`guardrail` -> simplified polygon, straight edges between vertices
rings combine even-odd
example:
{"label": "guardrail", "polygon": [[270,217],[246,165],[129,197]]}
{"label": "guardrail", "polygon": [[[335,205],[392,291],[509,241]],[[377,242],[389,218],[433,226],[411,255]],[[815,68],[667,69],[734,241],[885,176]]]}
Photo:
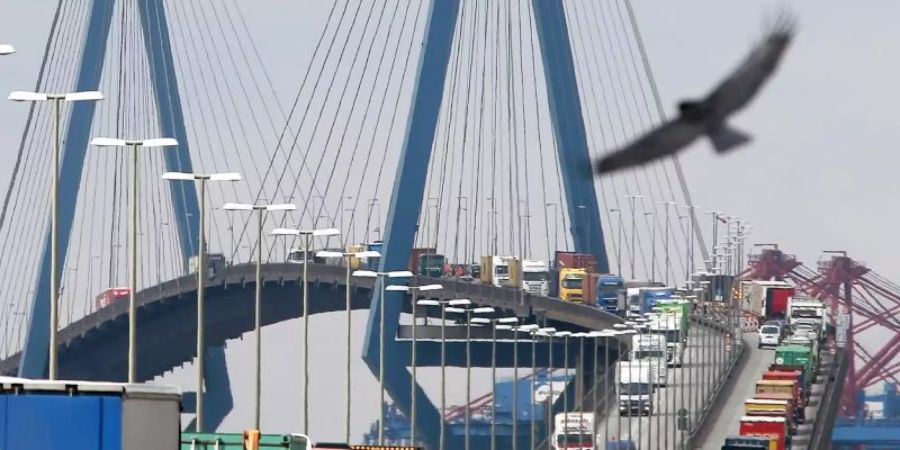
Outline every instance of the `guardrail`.
{"label": "guardrail", "polygon": [[835,422],[845,379],[848,371],[847,356],[844,348],[836,347],[831,372],[826,383],[826,390],[819,408],[819,415],[814,425],[809,448],[827,450],[831,448],[831,435]]}

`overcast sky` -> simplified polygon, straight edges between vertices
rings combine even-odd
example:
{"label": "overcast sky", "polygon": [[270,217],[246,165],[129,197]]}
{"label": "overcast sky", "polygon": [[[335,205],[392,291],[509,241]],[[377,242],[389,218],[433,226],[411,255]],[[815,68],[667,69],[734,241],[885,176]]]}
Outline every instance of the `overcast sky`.
{"label": "overcast sky", "polygon": [[[785,4],[797,14],[801,27],[780,71],[747,110],[734,118],[733,125],[754,135],[754,143],[726,157],[716,157],[706,142],[697,142],[682,158],[695,204],[741,216],[753,222],[752,242],[778,242],[813,268],[821,250],[844,250],[890,279],[900,280],[900,262],[896,260],[897,240],[893,235],[898,217],[895,195],[900,192],[895,141],[900,72],[900,35],[895,18],[900,17],[900,4],[887,0],[874,0],[863,3],[834,0],[798,0],[790,2],[725,2],[714,0],[668,2],[635,0],[635,7],[649,55],[668,113],[681,98],[701,96],[735,65],[761,35],[765,18]],[[275,86],[292,99],[320,29],[329,2],[255,0],[241,3]],[[42,0],[0,3],[0,41],[16,44],[19,54],[1,60],[0,83],[6,90],[28,88],[34,83],[55,1]],[[277,409],[267,411],[263,420],[277,431],[290,431],[298,421],[295,408],[299,402],[294,349],[267,346],[267,379],[286,387],[284,392],[266,391],[269,403],[282,403]],[[0,102],[0,186],[6,186],[24,122],[24,108]],[[249,364],[250,341],[234,342],[228,360],[238,384],[248,384],[251,371],[238,369]],[[372,404],[374,380],[360,363],[355,366],[361,383],[354,391],[360,403]],[[237,409],[224,424],[231,429],[243,428],[251,412],[249,397],[236,398]],[[338,437],[340,421],[320,415],[312,421],[329,438]],[[269,342],[278,341],[298,331],[294,322],[271,327]],[[362,434],[375,415],[374,407],[354,419],[354,434]],[[188,385],[192,378],[186,368],[164,380]],[[333,362],[324,350],[315,360],[322,366]],[[329,319],[316,320],[319,333],[327,333]],[[313,405],[327,411],[327,394]],[[317,375],[324,383],[329,372],[319,371]],[[283,399],[298,398],[293,404]]]}

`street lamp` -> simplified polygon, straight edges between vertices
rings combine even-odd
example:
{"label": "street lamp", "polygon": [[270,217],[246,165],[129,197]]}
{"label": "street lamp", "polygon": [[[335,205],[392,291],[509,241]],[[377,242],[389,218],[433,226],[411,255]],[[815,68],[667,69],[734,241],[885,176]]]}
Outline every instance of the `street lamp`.
{"label": "street lamp", "polygon": [[[643,216],[651,218],[652,222],[651,250],[651,260],[650,281],[656,281],[656,239],[657,229],[656,212],[645,212]],[[645,269],[646,272],[646,266]]]}
{"label": "street lamp", "polygon": [[379,417],[379,428],[378,439],[379,445],[384,445],[384,426],[385,416],[384,411],[385,399],[384,376],[384,365],[385,315],[384,311],[386,287],[385,278],[409,278],[413,276],[412,272],[408,271],[394,271],[380,272],[364,270],[357,270],[352,273],[353,277],[372,278],[376,278],[376,285],[379,277],[381,290],[379,300],[380,306],[379,361],[379,388],[380,392]]}
{"label": "street lamp", "polygon": [[[491,450],[496,449],[496,354],[497,330],[513,330],[513,324],[518,323],[518,317],[507,317],[491,319],[487,318],[476,317],[471,319],[471,323],[487,324],[491,325],[492,331],[491,370],[492,389],[491,394],[492,399],[491,406],[491,438],[490,446]],[[513,409],[515,412],[516,408],[514,405]],[[516,375],[513,380],[517,380]]]}
{"label": "street lamp", "polygon": [[471,385],[471,326],[473,314],[492,314],[495,308],[489,307],[461,308],[455,307],[448,307],[446,312],[465,314],[466,336],[466,395],[465,418],[465,449],[469,450],[470,446],[470,423]]}
{"label": "street lamp", "polygon": [[[555,335],[552,337],[563,338],[564,362],[564,387],[562,392],[563,400],[563,412],[565,417],[568,417],[569,411],[568,394],[569,372],[569,350],[568,352],[569,337],[573,334],[569,331],[559,331],[553,334]],[[563,434],[564,442],[568,442],[568,428],[564,428]]]}
{"label": "street lamp", "polygon": [[618,230],[616,241],[616,260],[617,270],[621,276],[623,273],[621,265],[622,236],[623,231],[622,216],[621,218],[622,211],[618,208],[610,208],[608,212],[617,214]]}
{"label": "street lamp", "polygon": [[131,150],[131,162],[132,180],[130,204],[129,249],[130,256],[129,283],[129,334],[128,357],[128,383],[136,383],[136,306],[137,248],[137,210],[139,167],[138,148],[166,147],[179,145],[177,141],[171,138],[165,138],[138,140],[128,140],[98,137],[91,140],[91,145],[95,146],[124,147]]}
{"label": "street lamp", "polygon": [[14,47],[12,45],[8,44],[0,44],[0,56],[14,54],[16,51]]}
{"label": "street lamp", "polygon": [[411,297],[412,329],[411,362],[411,372],[412,376],[411,389],[410,438],[411,443],[415,446],[416,438],[416,404],[417,382],[417,373],[416,348],[417,338],[416,334],[417,326],[416,317],[417,293],[444,289],[439,283],[419,286],[411,286],[393,285],[386,288],[387,291],[401,291],[410,293]]}
{"label": "street lamp", "polygon": [[260,430],[261,403],[261,314],[262,292],[262,273],[261,269],[263,240],[263,226],[265,213],[271,211],[291,211],[296,209],[295,204],[281,204],[259,205],[232,203],[226,203],[222,208],[227,211],[255,211],[257,215],[258,233],[255,286],[255,304],[254,308],[256,344],[255,355],[255,383],[254,406],[254,429]]}
{"label": "street lamp", "polygon": [[374,251],[352,252],[343,252],[321,251],[316,253],[316,256],[322,258],[340,258],[345,259],[346,269],[345,291],[346,321],[346,371],[345,375],[346,387],[345,399],[346,403],[345,428],[345,441],[350,442],[351,398],[351,339],[352,321],[351,298],[351,259],[372,258],[376,258],[382,255],[378,252]]}
{"label": "street lamp", "polygon": [[308,350],[309,340],[309,320],[308,283],[307,283],[311,238],[316,237],[327,237],[339,235],[340,231],[334,228],[316,229],[300,229],[276,228],[270,233],[275,236],[303,236],[304,240],[304,250],[302,274],[302,310],[304,321],[302,342],[303,352],[303,365],[304,375],[303,390],[304,394],[303,403],[303,433],[309,433],[309,354]]}
{"label": "street lamp", "polygon": [[536,442],[535,413],[535,401],[534,396],[536,389],[536,334],[539,330],[540,326],[536,324],[527,324],[518,326],[517,330],[521,332],[525,332],[529,334],[531,339],[531,370],[530,409],[529,419],[530,421],[530,446],[531,450],[535,449]]}
{"label": "street lamp", "polygon": [[[444,416],[446,408],[446,338],[445,334],[446,324],[446,310],[456,307],[460,312],[464,311],[458,307],[471,305],[470,299],[454,299],[446,301],[431,299],[423,299],[416,302],[420,306],[428,306],[441,307],[441,406],[440,438],[439,449],[444,450],[445,424]],[[449,308],[442,307],[444,305],[449,305]]]}
{"label": "street lamp", "polygon": [[[59,197],[60,130],[60,111],[62,102],[89,101],[98,101],[103,99],[102,93],[95,91],[89,91],[66,93],[44,93],[20,91],[10,93],[8,99],[19,102],[30,101],[53,101],[53,123],[52,127],[53,151],[51,170],[51,246],[50,277],[50,318],[48,378],[54,381],[57,377],[57,338],[59,291],[58,257]],[[11,45],[4,49],[7,55],[15,51]]]}
{"label": "street lamp", "polygon": [[631,278],[635,280],[635,255],[636,251],[635,247],[636,227],[636,200],[644,197],[641,195],[626,195],[625,197],[630,200],[631,216],[632,222],[631,237],[630,262]]}
{"label": "street lamp", "polygon": [[210,174],[167,172],[162,175],[163,180],[178,181],[190,181],[199,182],[200,212],[199,252],[197,272],[198,276],[197,297],[197,382],[195,427],[197,432],[203,432],[204,395],[203,388],[204,384],[203,379],[205,359],[204,352],[205,348],[204,335],[204,298],[205,282],[207,277],[206,270],[206,203],[205,199],[206,185],[207,181],[215,181],[232,182],[242,180],[239,173],[218,173]]}
{"label": "street lamp", "polygon": [[556,331],[556,328],[552,327],[545,327],[537,330],[536,335],[547,338],[548,350],[547,376],[549,391],[549,395],[546,408],[546,420],[545,424],[546,432],[546,439],[548,443],[548,450],[552,445],[552,440],[551,442],[553,419],[552,415],[553,397],[553,362],[552,341],[553,335]]}

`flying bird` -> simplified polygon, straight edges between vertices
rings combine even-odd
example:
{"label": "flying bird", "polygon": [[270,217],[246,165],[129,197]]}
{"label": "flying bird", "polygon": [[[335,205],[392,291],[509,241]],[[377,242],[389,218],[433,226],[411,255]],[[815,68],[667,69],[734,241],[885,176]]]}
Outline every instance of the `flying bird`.
{"label": "flying bird", "polygon": [[699,137],[704,135],[708,137],[717,153],[725,153],[750,141],[750,135],[729,127],[727,120],[729,116],[746,106],[775,71],[793,37],[795,24],[792,16],[784,14],[774,22],[762,41],[755,46],[745,60],[704,99],[684,101],[678,105],[679,113],[677,117],[657,127],[630,144],[596,161],[595,170],[600,175],[645,163],[669,155],[673,155],[687,146]]}

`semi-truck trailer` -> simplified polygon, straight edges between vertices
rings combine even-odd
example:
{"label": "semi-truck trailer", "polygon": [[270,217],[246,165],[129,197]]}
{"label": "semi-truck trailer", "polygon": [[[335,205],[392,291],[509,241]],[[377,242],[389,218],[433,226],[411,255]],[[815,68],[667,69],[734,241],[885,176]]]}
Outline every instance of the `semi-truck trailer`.
{"label": "semi-truck trailer", "polygon": [[619,407],[620,414],[629,415],[635,414],[652,416],[653,410],[652,398],[653,390],[653,386],[650,369],[647,365],[633,364],[630,362],[620,361],[617,368]]}
{"label": "semi-truck trailer", "polygon": [[682,367],[686,338],[684,334],[682,325],[684,321],[684,316],[679,312],[663,312],[650,315],[649,329],[652,334],[662,336],[666,342],[666,361],[669,366],[678,367]]}
{"label": "semi-truck trailer", "polygon": [[665,336],[654,334],[636,334],[632,336],[632,345],[630,355],[631,363],[639,365],[646,365],[650,370],[652,380],[654,385],[662,387],[667,386],[667,377],[668,373],[666,360],[667,344]]}

